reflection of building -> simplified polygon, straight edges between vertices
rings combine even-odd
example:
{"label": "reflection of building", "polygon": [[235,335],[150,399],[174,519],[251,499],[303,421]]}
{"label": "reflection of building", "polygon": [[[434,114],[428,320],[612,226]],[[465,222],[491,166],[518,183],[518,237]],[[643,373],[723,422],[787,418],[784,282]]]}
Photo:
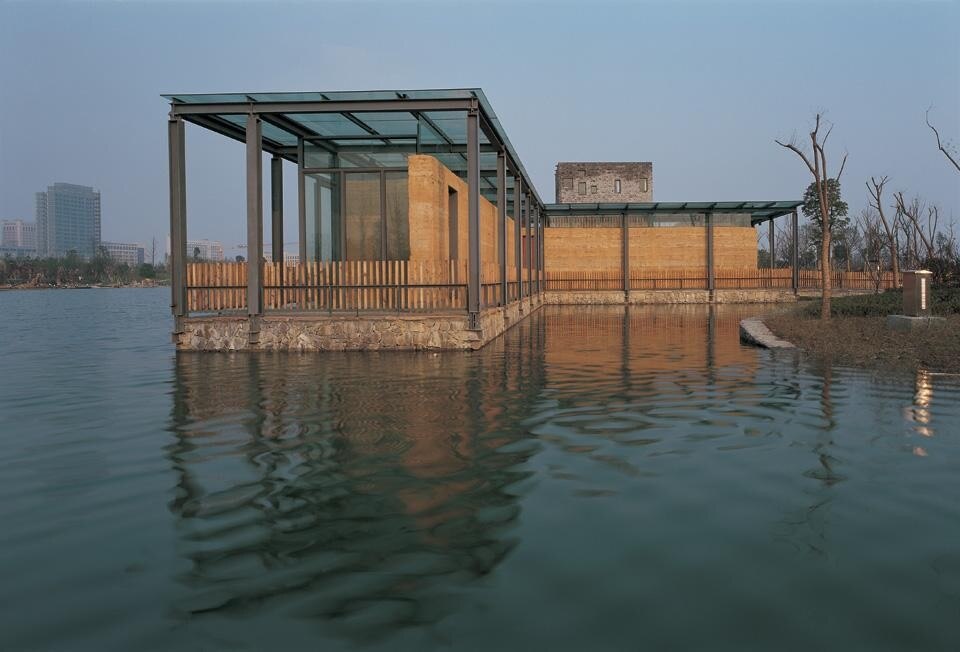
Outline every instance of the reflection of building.
{"label": "reflection of building", "polygon": [[63,257],[72,252],[85,259],[93,258],[101,239],[101,212],[100,193],[90,187],[64,183],[55,183],[45,191],[36,193],[37,241],[38,255],[42,257]]}
{"label": "reflection of building", "polygon": [[[520,511],[519,496],[509,489],[530,472],[523,467],[532,450],[500,450],[527,436],[521,420],[543,379],[542,351],[525,346],[511,354],[509,363],[491,364],[479,357],[338,357],[318,366],[313,358],[178,355],[172,408],[174,444],[168,450],[178,481],[171,509],[176,519],[180,551],[193,568],[183,580],[190,612],[231,611],[251,602],[272,601],[272,608],[283,609],[309,585],[310,612],[347,637],[376,636],[378,624],[387,633],[403,622],[433,623],[451,611],[451,593],[494,569],[517,543],[507,532]],[[256,536],[256,543],[221,525],[230,521]],[[337,617],[347,612],[361,614],[362,627]],[[497,403],[503,394],[517,397],[506,407]],[[405,604],[402,615],[390,607]]]}
{"label": "reflection of building", "polygon": [[137,244],[109,242],[105,241],[101,243],[101,247],[109,257],[119,264],[126,264],[132,267],[144,264],[145,258],[145,253],[144,248]]}
{"label": "reflection of building", "polygon": [[224,251],[221,242],[203,239],[201,240],[187,240],[187,251],[190,258],[196,260],[219,261],[224,260]]}

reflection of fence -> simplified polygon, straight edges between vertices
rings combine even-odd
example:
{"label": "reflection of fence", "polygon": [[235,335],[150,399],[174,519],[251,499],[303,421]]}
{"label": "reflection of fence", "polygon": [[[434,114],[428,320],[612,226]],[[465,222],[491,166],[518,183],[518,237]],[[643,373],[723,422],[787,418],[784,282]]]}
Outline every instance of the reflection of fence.
{"label": "reflection of fence", "polygon": [[[648,268],[632,267],[630,271],[630,290],[645,290],[708,289],[708,276],[705,268]],[[747,268],[718,268],[715,273],[715,289],[792,289],[792,270],[788,268],[767,269]],[[586,291],[621,290],[624,286],[622,272],[618,270],[546,271],[546,290],[559,291]],[[837,270],[832,272],[832,287],[836,289],[864,290],[885,289],[900,286],[894,283],[892,272],[849,272]],[[799,289],[819,289],[821,285],[820,270],[799,270]]]}
{"label": "reflection of fence", "polygon": [[[265,311],[426,311],[467,310],[468,261],[437,260],[433,261],[355,261],[315,262],[303,264],[263,263],[263,302]],[[247,263],[217,262],[187,264],[187,312],[243,311],[247,309]],[[481,268],[481,301],[483,307],[500,305],[502,296],[498,263],[482,263]],[[511,301],[516,299],[518,288],[515,267],[508,266],[508,296]]]}

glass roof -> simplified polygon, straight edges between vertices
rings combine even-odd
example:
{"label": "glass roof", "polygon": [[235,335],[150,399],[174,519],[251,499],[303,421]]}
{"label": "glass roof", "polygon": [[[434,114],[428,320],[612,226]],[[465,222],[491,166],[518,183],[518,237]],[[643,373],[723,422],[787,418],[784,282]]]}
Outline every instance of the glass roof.
{"label": "glass roof", "polygon": [[546,204],[545,209],[548,216],[576,215],[580,216],[597,215],[644,214],[690,212],[710,212],[716,214],[737,214],[750,213],[752,224],[756,224],[792,213],[796,208],[802,205],[803,201],[755,201],[733,202],[644,202],[622,203],[582,203]]}
{"label": "glass roof", "polygon": [[[383,159],[393,160],[397,152],[415,153],[420,145],[430,146],[424,153],[433,154],[453,171],[466,170],[466,114],[465,110],[404,110],[403,101],[476,99],[487,122],[507,151],[509,156],[538,202],[543,203],[495,112],[480,88],[460,89],[386,90],[311,92],[183,94],[163,94],[173,105],[187,105],[180,112],[186,119],[242,141],[246,121],[246,107],[259,103],[304,104],[319,105],[317,112],[301,112],[290,106],[290,112],[264,113],[262,132],[265,148],[295,147],[299,135],[338,151],[344,148],[369,150],[370,160],[377,160],[378,150],[392,152]],[[358,103],[379,101],[396,103],[388,111],[372,105],[369,110],[361,106],[349,112],[323,112],[323,103],[345,102]],[[202,105],[225,105],[237,104],[238,108],[220,113],[201,112]],[[485,177],[491,159],[496,166],[496,153],[483,152],[481,166]],[[490,141],[481,129],[479,145],[490,147]],[[483,187],[495,186],[495,178],[482,180]],[[189,106],[197,106],[197,115],[191,114]]]}

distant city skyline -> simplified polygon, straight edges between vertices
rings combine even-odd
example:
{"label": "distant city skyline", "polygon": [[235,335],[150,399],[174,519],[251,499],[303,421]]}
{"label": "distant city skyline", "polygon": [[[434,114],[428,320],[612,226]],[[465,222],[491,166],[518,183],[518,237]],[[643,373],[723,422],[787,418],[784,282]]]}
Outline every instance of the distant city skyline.
{"label": "distant city skyline", "polygon": [[[224,11],[221,3],[5,3],[0,6],[0,75],[4,96],[0,112],[0,217],[29,217],[33,212],[31,192],[58,178],[96,187],[103,195],[103,232],[122,242],[163,242],[169,230],[164,92],[190,92],[462,87],[484,87],[544,200],[553,200],[554,166],[564,160],[644,160],[657,166],[657,199],[678,201],[800,198],[811,178],[798,159],[772,142],[796,132],[803,142],[815,111],[823,110],[835,126],[828,151],[831,167],[849,150],[842,188],[852,216],[867,205],[866,179],[889,174],[890,187],[939,205],[944,219],[960,220],[960,185],[923,120],[926,110],[946,141],[960,143],[960,47],[954,31],[960,19],[958,2],[885,2],[868,5],[856,2],[679,2],[667,3],[484,3],[431,5],[407,2],[249,3],[242,12]],[[192,237],[219,240],[230,258],[246,240],[243,195],[233,191],[243,180],[243,146],[189,125],[187,130],[188,204]],[[464,24],[474,33],[497,33],[505,47],[488,47],[480,58],[440,56],[464,48]],[[285,233],[296,233],[296,173],[292,164],[284,174]],[[305,46],[316,24],[335,25],[320,44]],[[286,36],[252,54],[251,45],[270,32]],[[29,65],[10,65],[30,52]],[[430,38],[410,38],[427,28]]]}

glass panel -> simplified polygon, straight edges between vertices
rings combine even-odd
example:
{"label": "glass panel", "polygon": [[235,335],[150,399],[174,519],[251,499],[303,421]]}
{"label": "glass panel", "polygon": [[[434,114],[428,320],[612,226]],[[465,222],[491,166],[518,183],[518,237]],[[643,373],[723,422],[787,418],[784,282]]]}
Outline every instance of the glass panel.
{"label": "glass panel", "polygon": [[337,167],[337,163],[336,156],[328,150],[317,145],[305,141],[303,146],[304,152],[304,168],[333,168]]}
{"label": "glass panel", "polygon": [[715,226],[723,226],[748,227],[752,226],[751,219],[751,214],[714,214],[712,218]]}
{"label": "glass panel", "polygon": [[386,204],[387,260],[408,260],[410,256],[410,242],[408,208],[408,176],[406,172],[386,172]]}
{"label": "glass panel", "polygon": [[305,194],[307,257],[308,261],[320,261],[341,260],[340,208],[341,194],[339,173],[325,174],[305,174]]}
{"label": "glass panel", "polygon": [[346,260],[382,260],[382,228],[383,224],[380,201],[380,173],[347,173],[345,182],[346,202]]}

